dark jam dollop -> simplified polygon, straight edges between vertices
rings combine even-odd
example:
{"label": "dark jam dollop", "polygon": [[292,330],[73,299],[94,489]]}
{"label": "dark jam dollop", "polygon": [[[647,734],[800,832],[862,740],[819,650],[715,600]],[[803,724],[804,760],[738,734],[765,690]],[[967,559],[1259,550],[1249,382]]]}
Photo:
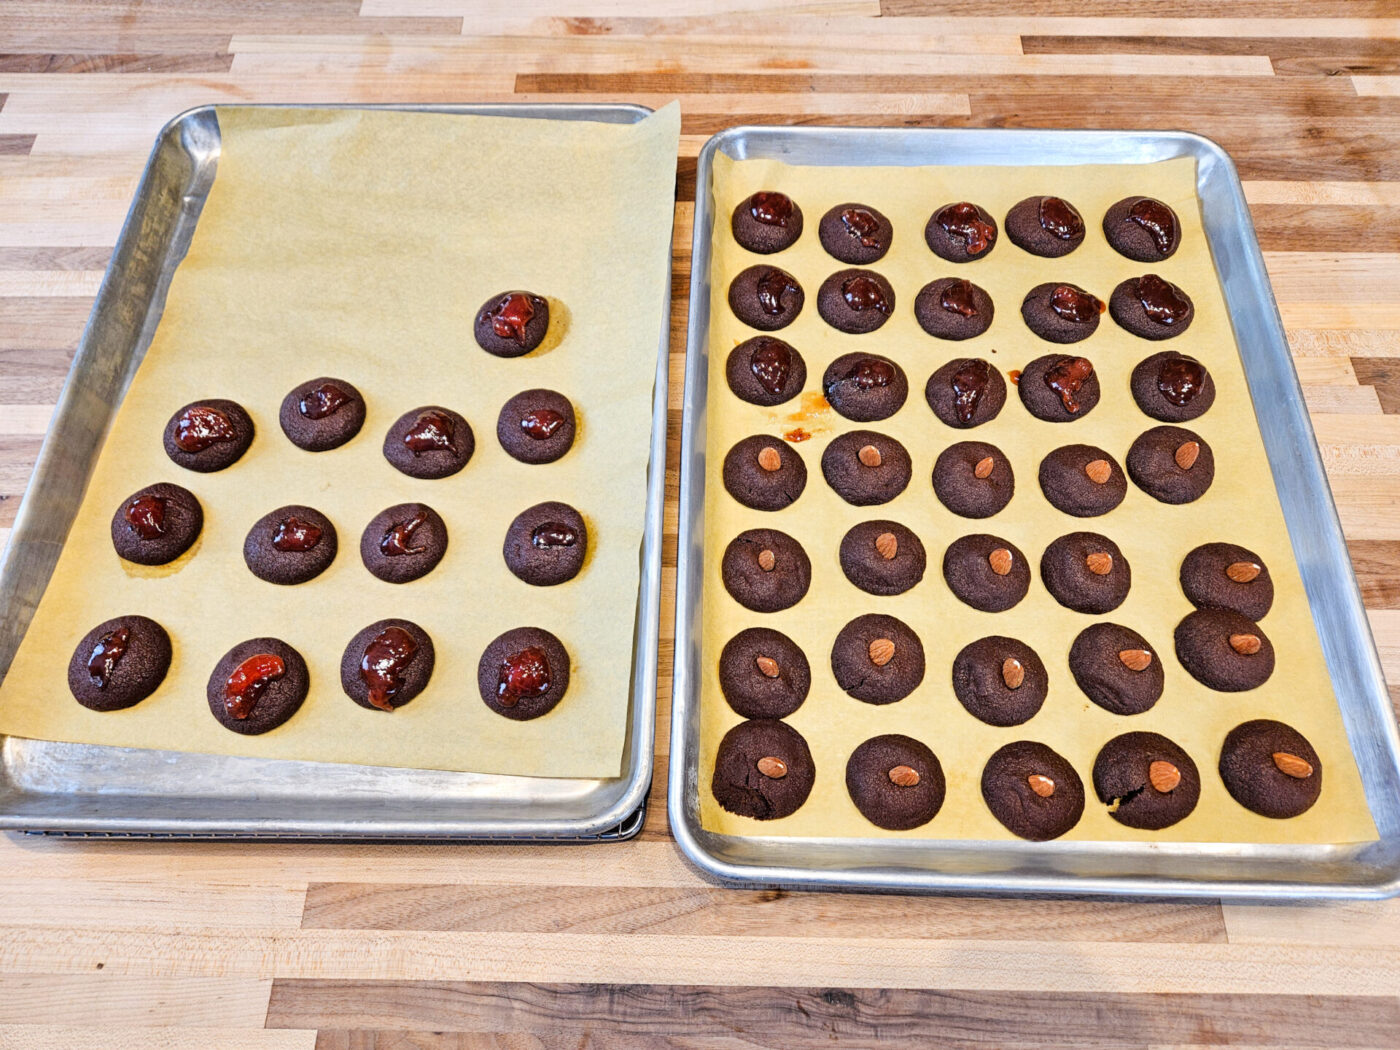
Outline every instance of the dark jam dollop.
{"label": "dark jam dollop", "polygon": [[505,657],[501,662],[498,672],[498,701],[502,706],[513,707],[523,698],[540,696],[548,692],[551,684],[549,663],[547,653],[540,647],[531,646]]}
{"label": "dark jam dollop", "polygon": [[322,383],[305,393],[300,399],[298,405],[299,412],[306,418],[313,420],[319,420],[332,415],[351,400],[350,394],[332,383]]}
{"label": "dark jam dollop", "polygon": [[871,212],[862,208],[846,208],[840,214],[840,219],[847,234],[858,241],[863,247],[875,247],[879,245],[879,239],[875,236],[880,227],[879,219]]}
{"label": "dark jam dollop", "polygon": [[531,538],[532,546],[537,549],[548,550],[572,547],[577,543],[578,536],[574,529],[565,523],[550,521],[539,525],[532,531]]}
{"label": "dark jam dollop", "polygon": [[793,203],[789,197],[779,192],[771,191],[761,191],[752,195],[749,201],[749,212],[753,219],[762,224],[783,227],[787,226],[793,213]]}
{"label": "dark jam dollop", "polygon": [[973,294],[973,287],[970,281],[963,279],[958,279],[943,289],[940,295],[940,307],[946,311],[955,313],[965,317],[972,317],[978,313]]}
{"label": "dark jam dollop", "polygon": [[526,340],[526,327],[535,315],[538,297],[519,292],[513,292],[502,297],[490,311],[493,334],[502,339],[508,339],[523,345]]}
{"label": "dark jam dollop", "polygon": [[1061,240],[1071,240],[1083,234],[1085,228],[1082,218],[1075,208],[1066,201],[1058,197],[1048,196],[1041,199],[1038,210],[1040,226]]}
{"label": "dark jam dollop", "polygon": [[102,636],[94,646],[87,661],[86,668],[92,683],[99,689],[104,688],[118,664],[127,652],[130,636],[130,628],[123,626]]}
{"label": "dark jam dollop", "polygon": [[977,408],[989,384],[990,376],[990,367],[987,362],[975,359],[968,361],[955,372],[951,380],[956,416],[962,424],[972,423]]}
{"label": "dark jam dollop", "polygon": [[750,352],[750,370],[761,387],[771,395],[778,395],[783,391],[789,378],[792,360],[789,348],[784,344],[775,340],[763,339]]}
{"label": "dark jam dollop", "polygon": [[1155,199],[1144,197],[1138,199],[1129,207],[1125,221],[1131,221],[1136,223],[1151,235],[1159,253],[1166,255],[1171,249],[1176,236],[1176,220],[1173,212],[1167,205]]}
{"label": "dark jam dollop", "polygon": [[1095,296],[1069,285],[1058,285],[1052,290],[1049,301],[1052,310],[1059,316],[1071,322],[1080,323],[1088,322],[1104,310],[1105,304]]}
{"label": "dark jam dollop", "polygon": [[284,552],[303,552],[310,551],[318,545],[323,535],[323,530],[314,524],[303,520],[295,516],[291,516],[278,522],[273,531],[272,545],[276,550]]}
{"label": "dark jam dollop", "polygon": [[937,213],[936,220],[949,236],[961,239],[964,243],[967,255],[979,255],[988,248],[995,234],[995,229],[991,224],[982,219],[980,210],[973,204],[966,202],[960,202],[949,205]]}
{"label": "dark jam dollop", "polygon": [[1074,413],[1079,411],[1080,406],[1076,396],[1093,372],[1093,366],[1086,358],[1074,357],[1065,359],[1048,369],[1044,375],[1045,384],[1059,396],[1067,412]]}
{"label": "dark jam dollop", "polygon": [[129,500],[123,508],[123,516],[129,528],[144,540],[154,540],[165,534],[165,519],[168,499],[152,495],[142,495]]}
{"label": "dark jam dollop", "polygon": [[204,405],[194,405],[182,412],[176,422],[174,442],[183,452],[198,453],[214,444],[234,440],[236,436],[235,429],[227,414],[213,407]]}
{"label": "dark jam dollop", "polygon": [[1137,286],[1138,297],[1147,315],[1152,321],[1167,326],[1172,326],[1182,321],[1191,309],[1190,303],[1180,294],[1180,290],[1170,283],[1153,274],[1147,274],[1139,278]]}
{"label": "dark jam dollop", "polygon": [[403,443],[416,458],[426,452],[441,450],[451,451],[455,428],[454,420],[444,412],[433,410],[424,413],[418,417],[403,437]]}
{"label": "dark jam dollop", "polygon": [[851,382],[860,390],[867,390],[879,387],[887,387],[895,380],[895,373],[893,365],[887,361],[875,358],[863,358],[854,364],[842,378],[842,381]]}
{"label": "dark jam dollop", "polygon": [[368,690],[368,703],[381,710],[393,712],[394,706],[390,701],[403,686],[403,676],[406,669],[412,662],[418,650],[418,645],[407,631],[397,626],[389,626],[368,643],[360,662],[360,676]]}
{"label": "dark jam dollop", "polygon": [[891,305],[879,283],[864,274],[857,274],[844,281],[841,286],[843,299],[849,308],[857,313],[872,309],[888,315],[891,311]]}
{"label": "dark jam dollop", "polygon": [[235,719],[244,720],[250,716],[257,702],[273,681],[280,679],[285,675],[285,665],[282,659],[274,654],[260,653],[247,658],[229,675],[224,686],[223,697],[226,712]]}
{"label": "dark jam dollop", "polygon": [[548,439],[565,423],[566,419],[562,413],[550,408],[541,408],[530,411],[520,419],[520,427],[528,437],[540,441]]}
{"label": "dark jam dollop", "polygon": [[387,556],[395,556],[416,555],[427,550],[424,546],[412,546],[413,535],[427,520],[426,514],[419,512],[407,521],[393,523],[383,536],[379,545],[381,552]]}
{"label": "dark jam dollop", "polygon": [[785,307],[783,300],[785,296],[796,293],[798,289],[795,279],[783,270],[775,268],[769,268],[760,273],[756,284],[757,298],[761,309],[770,316],[783,314]]}
{"label": "dark jam dollop", "polygon": [[1206,380],[1206,370],[1199,362],[1183,357],[1171,357],[1164,360],[1159,367],[1157,375],[1157,383],[1158,389],[1167,401],[1177,407],[1184,407],[1196,398],[1201,392]]}

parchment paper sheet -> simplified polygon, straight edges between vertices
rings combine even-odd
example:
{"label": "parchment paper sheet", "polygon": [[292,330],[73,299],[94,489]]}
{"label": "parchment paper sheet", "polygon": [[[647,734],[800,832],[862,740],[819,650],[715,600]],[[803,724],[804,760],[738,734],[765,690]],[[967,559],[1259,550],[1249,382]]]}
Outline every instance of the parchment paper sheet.
{"label": "parchment paper sheet", "polygon": [[[1144,165],[1064,167],[807,167],[716,156],[715,217],[710,328],[701,757],[701,818],[706,829],[739,835],[1012,839],[986,807],[979,792],[982,767],[995,748],[1019,738],[1043,741],[1070,760],[1086,784],[1086,810],[1066,839],[1292,843],[1365,841],[1376,838],[1289,542],[1201,221],[1192,159]],[[1119,508],[1099,518],[1075,519],[1046,503],[1037,483],[1038,462],[1053,448],[1070,443],[1098,444],[1123,464],[1133,438],[1158,423],[1139,411],[1129,392],[1130,371],[1142,359],[1168,347],[1202,359],[1216,380],[1217,399],[1210,412],[1190,424],[1214,449],[1217,476],[1206,496],[1188,506],[1161,505],[1132,484]],[[715,751],[723,733],[740,720],[723,700],[714,670],[723,644],[742,628],[761,625],[780,629],[802,646],[814,671],[810,696],[787,721],[804,735],[813,753],[817,780],[806,804],[789,818],[761,822],[723,812],[710,794]],[[1276,603],[1261,625],[1275,645],[1278,666],[1266,685],[1249,693],[1219,694],[1195,682],[1175,659],[1172,628],[1192,608],[1179,590],[1178,567],[1188,550],[1212,539],[1240,543],[1263,556],[1275,580]],[[1009,381],[1007,403],[995,420],[967,432],[950,429],[934,417],[922,395],[929,374],[953,357],[986,357],[1005,374],[1043,354],[1078,353],[1094,361],[1104,393],[1091,415],[1067,424],[1042,422],[1027,414]],[[728,390],[723,368],[730,348],[755,333],[732,316],[725,296],[734,274],[766,258],[797,276],[808,297],[801,316],[778,334],[805,357],[809,376],[803,397],[769,410],[742,402]],[[1073,281],[1106,301],[1118,282],[1151,270],[1182,287],[1195,301],[1196,317],[1187,333],[1161,344],[1125,333],[1106,313],[1093,337],[1067,348],[1044,342],[1027,330],[1018,310],[1026,290],[1043,281]],[[1192,816],[1159,833],[1119,825],[1093,796],[1091,771],[1098,749],[1116,734],[1156,730],[1181,744],[1202,773],[1202,797]],[[1221,742],[1231,727],[1258,716],[1292,723],[1314,744],[1325,765],[1323,795],[1308,814],[1282,822],[1255,815],[1232,801],[1215,770]],[[821,320],[814,301],[822,279],[844,266],[821,249],[816,226],[827,209],[844,201],[861,201],[886,213],[895,230],[891,252],[870,267],[890,279],[897,297],[896,313],[875,334],[843,335]],[[1012,204],[1035,193],[1064,196],[1078,207],[1088,227],[1085,243],[1062,260],[1039,259],[1014,246],[1004,233],[985,260],[949,265],[927,249],[922,230],[935,208],[953,200],[975,200],[1001,223]],[[907,833],[881,831],[859,815],[844,787],[845,761],[860,741],[884,733],[904,733],[929,744],[948,777],[946,802],[933,822]],[[951,691],[951,662],[963,645],[991,633],[1019,637],[1038,652],[1049,670],[1049,698],[1032,721],[1011,729],[989,727],[968,714]],[[830,646],[842,625],[866,611],[896,615],[916,629],[926,650],[927,672],[917,691],[899,703],[875,707],[844,695],[830,674]],[[1165,695],[1149,712],[1119,717],[1089,702],[1068,673],[1067,654],[1077,632],[1100,620],[1128,624],[1146,637],[1166,667]],[[800,540],[813,562],[813,585],[804,600],[780,614],[750,614],[729,596],[720,579],[720,558],[731,537],[760,525],[784,530]],[[1132,590],[1123,605],[1105,617],[1080,614],[1057,605],[1038,578],[1040,553],[1059,534],[1098,531],[1118,542],[1132,569]],[[915,469],[907,491],[885,506],[848,506],[824,483],[819,457],[832,436],[861,426],[891,435],[909,448]],[[736,441],[752,434],[780,434],[800,424],[814,435],[795,447],[809,467],[807,490],[793,506],[775,513],[747,510],[723,490],[723,456]],[[954,598],[941,577],[942,554],[953,538],[985,531],[1012,541],[1033,564],[1029,596],[1005,614],[977,612]],[[868,596],[846,580],[837,560],[840,538],[856,522],[877,518],[901,521],[921,537],[930,561],[922,583],[899,597]],[[935,499],[930,479],[936,453],[960,439],[990,442],[1003,450],[1015,470],[1016,494],[1001,514],[979,521],[956,517]],[[815,403],[824,370],[835,357],[859,349],[897,359],[908,375],[910,394],[903,408],[889,420],[858,425]],[[1182,245],[1172,258],[1150,266],[1121,257],[1106,244],[1100,221],[1109,204],[1131,194],[1149,194],[1172,204],[1183,225]],[[988,333],[961,343],[932,339],[914,321],[913,300],[924,283],[942,276],[966,277],[989,291],[997,312]],[[750,192],[771,188],[785,191],[803,208],[805,229],[797,244],[776,256],[758,257],[737,246],[729,229],[732,210]]]}
{"label": "parchment paper sheet", "polygon": [[[617,777],[626,730],[656,354],[664,324],[679,117],[674,105],[637,125],[391,112],[220,108],[223,153],[188,255],[174,277],[162,321],[112,429],[57,569],[0,693],[0,732],[56,740],[278,758],[565,777]],[[73,646],[97,622],[125,613],[144,613],[165,625],[175,645],[170,676],[152,697],[125,712],[94,714],[71,700],[64,675]],[[264,635],[279,636],[304,654],[312,674],[309,700],[289,723],[261,737],[243,737],[221,728],[209,714],[204,687],[215,662],[237,641]],[[566,697],[551,714],[531,722],[511,722],[485,708],[476,686],[476,663],[491,638],[524,624],[553,630],[571,654],[572,676]],[[360,708],[342,693],[338,670],[343,647],[360,627],[390,615],[417,621],[435,641],[437,665],[426,691],[392,715]],[[195,549],[171,566],[146,570],[118,560],[107,532],[113,511],[132,490],[157,481],[180,483],[200,498],[207,520]],[[340,553],[324,575],[284,588],[256,579],[242,561],[243,536],[261,514],[293,502],[316,506],[336,524]],[[506,527],[520,510],[549,498],[574,504],[587,520],[591,550],[581,575],[557,588],[532,588],[509,573],[500,554]],[[450,549],[432,574],[403,586],[376,580],[358,558],[360,531],[379,509],[411,499],[428,503],[447,521]],[[251,412],[258,433],[247,455],[222,473],[198,474],[176,467],[161,450],[162,427],[183,403],[210,397],[232,398]],[[399,414],[430,403],[461,411],[475,431],[476,452],[464,471],[446,480],[414,480],[393,469],[380,452],[385,431]],[[295,384],[324,374],[356,384],[368,402],[365,427],[349,445],[313,455],[291,445],[276,422],[281,399]],[[525,465],[505,455],[494,434],[498,410],[513,393],[542,385],[570,396],[580,419],[575,447],[552,465]],[[471,335],[474,313],[490,295],[521,286],[551,300],[551,331],[544,348],[507,361],[482,352]]]}

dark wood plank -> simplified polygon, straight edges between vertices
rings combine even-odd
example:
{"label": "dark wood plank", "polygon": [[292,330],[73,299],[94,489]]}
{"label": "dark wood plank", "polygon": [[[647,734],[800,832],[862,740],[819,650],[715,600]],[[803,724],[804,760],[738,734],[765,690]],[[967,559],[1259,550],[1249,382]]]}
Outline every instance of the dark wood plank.
{"label": "dark wood plank", "polygon": [[[660,1035],[612,1031],[587,1023],[532,1031],[470,1032],[357,1030],[352,1031],[324,1030],[317,1033],[316,1050],[804,1050],[809,1047],[839,1047],[843,1050],[888,1050],[876,1035],[856,1040],[818,1028],[804,1038],[783,1037],[773,1040],[761,1026],[757,1030],[687,1035]],[[1083,1050],[1152,1050],[1144,1044],[1097,1040],[1076,1045]],[[1064,1044],[1050,1045],[1038,1040],[1032,1043],[998,1041],[995,1050],[1056,1050]]]}
{"label": "dark wood plank", "polygon": [[233,62],[225,40],[224,46],[214,52],[195,54],[76,54],[0,53],[0,73],[111,73],[115,72],[172,73],[228,72]]}
{"label": "dark wood plank", "polygon": [[1357,540],[1349,542],[1348,547],[1363,599],[1363,604],[1369,609],[1400,609],[1400,541]]}
{"label": "dark wood plank", "polygon": [[1400,72],[1400,47],[1394,43],[1355,38],[1260,37],[1066,36],[1022,36],[1023,51],[1028,54],[1161,54],[1239,56],[1266,56],[1271,59],[1276,74],[1326,76],[1357,74],[1377,75]]}
{"label": "dark wood plank", "polygon": [[1349,205],[1325,205],[1265,204],[1251,206],[1251,212],[1261,248],[1266,251],[1365,252],[1400,252],[1400,207]]}
{"label": "dark wood plank", "polygon": [[1394,5],[1388,0],[1258,0],[1231,11],[1219,0],[1036,0],[1032,3],[1009,4],[999,0],[881,0],[881,13],[886,16],[961,17],[1003,17],[1020,15],[1030,17],[1205,18],[1227,15],[1256,18],[1394,18]]}
{"label": "dark wood plank", "polygon": [[0,134],[0,156],[11,155],[27,155],[31,152],[36,136],[31,134]]}
{"label": "dark wood plank", "polygon": [[[1384,412],[1391,414],[1400,413],[1400,357],[1358,357],[1350,359],[1359,384],[1374,387]],[[1392,572],[1400,572],[1400,562],[1392,567]]]}
{"label": "dark wood plank", "polygon": [[104,270],[111,255],[111,247],[18,246],[14,247],[0,247],[0,270]]}

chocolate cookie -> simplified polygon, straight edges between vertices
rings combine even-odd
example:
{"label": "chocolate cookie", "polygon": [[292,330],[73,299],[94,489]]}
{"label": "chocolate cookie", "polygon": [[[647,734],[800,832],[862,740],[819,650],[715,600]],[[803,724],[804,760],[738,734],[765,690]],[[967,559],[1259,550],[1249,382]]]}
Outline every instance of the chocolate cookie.
{"label": "chocolate cookie", "polygon": [[1175,212],[1166,204],[1153,198],[1135,196],[1120,200],[1109,208],[1103,219],[1103,231],[1108,242],[1114,250],[1131,259],[1142,262],[1154,262],[1171,256],[1180,244],[1180,226]]}
{"label": "chocolate cookie", "polygon": [[1122,469],[1113,457],[1103,449],[1086,444],[1071,444],[1056,449],[1045,456],[1039,467],[1038,480],[1047,501],[1059,510],[1077,517],[1090,517],[1102,515],[1116,508],[1125,497],[1127,481]]}
{"label": "chocolate cookie", "polygon": [[1031,289],[1024,298],[1021,308],[1023,319],[1032,332],[1044,340],[1061,344],[1075,343],[1087,338],[1095,332],[1099,323],[1099,315],[1105,310],[1105,304],[1095,296],[1076,285],[1066,283],[1046,282]]}
{"label": "chocolate cookie", "polygon": [[903,700],[919,686],[925,674],[925,657],[920,639],[908,625],[895,617],[881,614],[865,614],[852,619],[838,633],[831,651],[832,672],[840,688],[853,698],[875,705],[883,705]]}
{"label": "chocolate cookie", "polygon": [[274,584],[293,585],[309,581],[324,571],[333,562],[338,550],[338,538],[333,524],[317,510],[303,505],[289,505],[270,512],[258,520],[248,532],[243,548],[243,556],[250,571],[258,578]]}
{"label": "chocolate cookie", "polygon": [[962,278],[941,278],[926,284],[917,295],[914,308],[916,320],[928,335],[947,340],[965,340],[982,334],[989,328],[994,316],[994,303],[984,289]]}
{"label": "chocolate cookie", "polygon": [[564,456],[571,449],[576,433],[576,421],[573,407],[569,399],[556,391],[537,388],[523,391],[509,399],[502,407],[498,417],[496,432],[501,447],[513,458],[522,463],[533,464],[550,463]]}
{"label": "chocolate cookie", "polygon": [[881,259],[890,248],[893,236],[893,226],[882,213],[864,204],[847,203],[837,205],[826,212],[820,221],[818,235],[823,248],[837,260],[852,265],[867,265]]}
{"label": "chocolate cookie", "polygon": [[1321,792],[1323,769],[1320,759],[1313,747],[1297,730],[1279,721],[1260,719],[1241,723],[1227,734],[1219,759],[1219,773],[1230,795],[1244,807],[1263,816],[1281,819],[1297,816],[1313,807]]}
{"label": "chocolate cookie", "polygon": [[293,444],[306,451],[319,452],[334,449],[348,442],[359,433],[365,420],[366,406],[362,396],[354,386],[341,379],[323,376],[309,380],[292,389],[283,400],[279,413],[279,423],[284,433]]}
{"label": "chocolate cookie", "polygon": [[1001,410],[1006,400],[1006,384],[1000,372],[984,359],[958,358],[947,362],[930,376],[925,389],[925,398],[937,418],[946,425],[960,429],[976,427],[995,418]]}
{"label": "chocolate cookie", "polygon": [[776,612],[793,606],[805,596],[810,585],[811,563],[800,543],[787,534],[773,529],[750,529],[739,534],[728,545],[722,559],[721,572],[725,588],[739,604],[755,612]]}
{"label": "chocolate cookie", "polygon": [[233,464],[246,452],[254,437],[254,425],[247,412],[236,402],[223,399],[208,399],[190,403],[179,410],[169,419],[164,431],[163,442],[167,456],[176,464],[192,471],[207,473],[222,470]]}
{"label": "chocolate cookie", "polygon": [[770,254],[786,249],[800,237],[803,229],[803,215],[800,207],[785,194],[775,191],[759,191],[748,197],[735,208],[731,221],[731,229],[736,242],[742,247],[755,253]]}
{"label": "chocolate cookie", "polygon": [[1194,317],[1194,306],[1189,296],[1177,286],[1153,274],[1146,274],[1136,278],[1129,278],[1118,285],[1110,295],[1109,313],[1121,327],[1139,337],[1151,340],[1161,340],[1176,337],[1188,329]]}
{"label": "chocolate cookie", "polygon": [[767,628],[749,628],[739,632],[724,647],[719,658],[718,681],[722,693],[734,712],[746,718],[784,718],[796,711],[806,699],[811,685],[810,667],[804,652],[786,634]]}
{"label": "chocolate cookie", "polygon": [[807,481],[807,468],[801,456],[784,441],[765,435],[757,435],[738,441],[725,456],[722,473],[725,488],[736,501],[750,509],[773,511],[789,506],[801,496]]}
{"label": "chocolate cookie", "polygon": [[879,421],[894,415],[904,405],[908,392],[907,378],[902,368],[890,359],[874,354],[852,353],[837,357],[825,371],[822,383],[824,395],[835,411],[846,418],[859,422]]}
{"label": "chocolate cookie", "polygon": [[360,542],[360,554],[365,567],[376,577],[389,583],[403,583],[420,578],[433,570],[445,555],[448,544],[448,534],[443,520],[432,508],[420,503],[405,503],[392,506],[377,514],[365,527]]}
{"label": "chocolate cookie", "polygon": [[1140,409],[1149,416],[1162,422],[1179,423],[1190,421],[1204,414],[1212,406],[1215,396],[1215,385],[1207,369],[1196,359],[1174,351],[1163,351],[1146,358],[1135,367],[1130,382],[1132,394]]}
{"label": "chocolate cookie", "polygon": [[954,202],[936,209],[925,227],[925,239],[930,249],[942,259],[955,263],[963,263],[987,257],[995,246],[998,234],[996,222],[987,210],[969,202]]}
{"label": "chocolate cookie", "polygon": [[738,319],[751,327],[766,331],[778,330],[790,324],[800,312],[806,299],[803,290],[795,277],[781,269],[770,265],[761,264],[745,269],[733,279],[728,292],[729,306]]}
{"label": "chocolate cookie", "polygon": [[1127,596],[1131,583],[1131,570],[1127,560],[1113,541],[1102,535],[1089,532],[1075,532],[1060,537],[1049,544],[1043,554],[1040,565],[1041,578],[1048,591],[1060,604],[1075,611],[1094,614],[1107,613],[1118,607]]}
{"label": "chocolate cookie", "polygon": [[1214,477],[1213,453],[1210,447],[1198,434],[1183,428],[1172,426],[1159,426],[1146,431],[1135,440],[1127,456],[1127,469],[1130,477],[1147,494],[1162,502],[1175,505],[1191,502],[1201,497],[1209,489]]}
{"label": "chocolate cookie", "polygon": [[864,817],[878,827],[890,830],[909,830],[929,823],[941,808],[945,795],[945,779],[940,763],[932,751],[918,740],[900,734],[889,734],[870,738],[858,746],[848,759],[846,770],[846,786],[853,803]]}
{"label": "chocolate cookie", "polygon": [[1118,624],[1105,622],[1092,625],[1080,632],[1072,644],[1069,656],[1070,671],[1080,689],[1097,705],[1117,715],[1135,715],[1150,709],[1162,696],[1165,681],[1162,661],[1146,640],[1134,630]]}
{"label": "chocolate cookie", "polygon": [[159,565],[171,562],[187,551],[199,536],[203,523],[202,507],[194,495],[182,487],[166,483],[158,483],[139,490],[122,502],[113,516],[110,532],[116,553],[125,560],[144,565]]}
{"label": "chocolate cookie", "polygon": [[828,444],[822,455],[822,470],[827,483],[845,501],[858,507],[887,503],[905,490],[912,476],[912,464],[908,453],[897,440],[866,429],[842,433]]}
{"label": "chocolate cookie", "polygon": [[1086,358],[1067,355],[1052,354],[1036,358],[1025,366],[1017,384],[1018,392],[1023,405],[1036,418],[1049,422],[1064,423],[1083,418],[1097,405],[1100,397],[1099,380],[1091,362]]}
{"label": "chocolate cookie", "polygon": [[804,804],[813,786],[815,769],[809,748],[801,735],[783,722],[772,720],[751,720],[736,725],[724,735],[717,750],[711,788],[715,799],[726,811],[759,820],[777,819],[791,815]]}
{"label": "chocolate cookie", "polygon": [[233,647],[215,665],[206,687],[207,702],[214,718],[227,729],[243,735],[258,735],[276,729],[296,714],[306,698],[309,687],[309,674],[306,663],[298,651],[279,639],[263,637],[247,640]]}
{"label": "chocolate cookie", "polygon": [[852,584],[871,595],[888,596],[903,593],[920,582],[926,569],[926,554],[920,539],[905,526],[893,521],[877,520],[858,523],[843,536],[839,551],[839,559],[843,571]]}
{"label": "chocolate cookie", "polygon": [[496,294],[483,303],[478,312],[474,324],[475,338],[481,348],[497,357],[512,358],[527,354],[539,346],[547,334],[550,318],[549,306],[546,299],[528,291],[515,290]]}
{"label": "chocolate cookie", "polygon": [[863,334],[871,332],[882,326],[894,311],[895,299],[893,288],[883,276],[870,270],[848,269],[833,274],[824,281],[819,290],[817,305],[819,314],[830,325],[840,331],[850,334]]}
{"label": "chocolate cookie", "polygon": [[1231,610],[1255,621],[1262,619],[1272,607],[1274,590],[1268,568],[1257,554],[1241,546],[1222,542],[1214,542],[1195,547],[1183,560],[1179,575],[1182,592],[1196,608],[1219,608]]}
{"label": "chocolate cookie", "polygon": [[509,527],[504,540],[503,555],[506,565],[516,577],[533,586],[552,586],[572,580],[582,568],[588,550],[588,532],[583,518],[575,508],[562,502],[549,501],[540,503],[526,509],[516,516]]}
{"label": "chocolate cookie", "polygon": [[1005,507],[1014,494],[1014,475],[1009,461],[998,447],[983,442],[963,441],[954,444],[943,450],[936,459],[932,476],[933,489],[940,502],[952,512],[963,517],[981,519],[995,515]]}
{"label": "chocolate cookie", "polygon": [[953,541],[946,550],[943,562],[944,580],[957,598],[974,608],[986,612],[1001,612],[1011,608],[1026,596],[1030,581],[1030,567],[1021,551],[1006,540],[987,534],[971,534]]}
{"label": "chocolate cookie", "polygon": [[421,479],[438,479],[450,476],[464,468],[474,452],[474,434],[468,422],[457,412],[438,406],[422,406],[403,415],[392,425],[384,439],[383,454],[390,464],[408,476]]}
{"label": "chocolate cookie", "polygon": [[1010,831],[1021,838],[1038,841],[1056,838],[1072,829],[1081,817],[1084,805],[1084,793],[1082,781],[1069,762],[1046,745],[1032,741],[1016,741],[999,748],[988,761],[982,773],[981,784],[983,798],[993,815]]}
{"label": "chocolate cookie", "polygon": [[368,709],[390,712],[407,704],[422,692],[430,680],[435,664],[435,650],[431,638],[420,626],[407,620],[390,618],[377,621],[358,632],[344,650],[340,666],[340,678],[343,691],[357,704]]}
{"label": "chocolate cookie", "polygon": [[566,694],[570,676],[570,661],[568,653],[558,638],[547,630],[535,627],[522,627],[509,630],[495,638],[485,649],[478,663],[478,687],[482,699],[491,710],[509,719],[523,721],[541,717],[556,707]]}
{"label": "chocolate cookie", "polygon": [[79,641],[71,657],[67,674],[68,687],[76,700],[86,708],[101,712],[120,710],[134,706],[152,694],[164,680],[170,665],[172,654],[171,640],[163,627],[155,621],[141,615],[126,615],[107,620],[93,628]]}
{"label": "chocolate cookie", "polygon": [[1195,763],[1183,749],[1166,737],[1151,732],[1131,732],[1112,738],[1100,751],[1095,761],[1092,776],[1095,792],[1101,803],[1110,806],[1110,816],[1125,826],[1148,830],[1159,830],[1178,823],[1194,810],[1200,795],[1200,777]]}
{"label": "chocolate cookie", "polygon": [[964,646],[955,658],[952,669],[952,685],[956,697],[968,712],[984,723],[999,727],[1019,725],[1033,718],[1043,705],[1048,693],[1048,675],[1043,663],[1035,651],[1019,640],[1002,636],[987,636]]}
{"label": "chocolate cookie", "polygon": [[726,362],[726,377],[731,391],[743,401],[760,406],[771,407],[788,401],[800,393],[806,381],[806,366],[801,354],[789,344],[775,337],[757,336],[740,343],[729,355]]}
{"label": "chocolate cookie", "polygon": [[1013,206],[1005,217],[1004,225],[1008,238],[1020,248],[1034,255],[1046,258],[1059,258],[1075,250],[1084,241],[1085,227],[1081,214],[1067,200],[1052,196],[1037,196],[1024,199]]}
{"label": "chocolate cookie", "polygon": [[1257,623],[1237,612],[1225,609],[1201,609],[1187,615],[1175,629],[1175,646],[1178,660],[1193,678],[1212,689],[1228,692],[1249,691],[1265,683],[1273,673],[1275,660],[1272,644]]}

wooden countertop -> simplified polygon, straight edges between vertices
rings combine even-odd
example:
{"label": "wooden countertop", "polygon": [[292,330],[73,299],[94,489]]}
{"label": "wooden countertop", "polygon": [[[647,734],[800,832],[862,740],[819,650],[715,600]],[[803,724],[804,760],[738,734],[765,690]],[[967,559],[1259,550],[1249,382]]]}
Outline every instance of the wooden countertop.
{"label": "wooden countertop", "polygon": [[[0,16],[0,527],[9,525],[154,133],[174,113],[204,102],[681,101],[684,112],[672,343],[672,435],[679,419],[695,152],[712,132],[744,122],[1182,128],[1212,136],[1237,158],[1388,675],[1400,683],[1400,14],[1395,0],[666,0],[629,5],[622,0],[105,0],[5,0]],[[79,843],[0,837],[0,1048],[456,1048],[668,1047],[677,1050],[893,1045],[1029,1047],[1400,1047],[1400,902],[1309,906],[852,896],[721,890],[695,876],[668,838],[664,812],[675,517],[669,507],[657,772],[645,831],[635,842],[605,847],[388,847]]]}

